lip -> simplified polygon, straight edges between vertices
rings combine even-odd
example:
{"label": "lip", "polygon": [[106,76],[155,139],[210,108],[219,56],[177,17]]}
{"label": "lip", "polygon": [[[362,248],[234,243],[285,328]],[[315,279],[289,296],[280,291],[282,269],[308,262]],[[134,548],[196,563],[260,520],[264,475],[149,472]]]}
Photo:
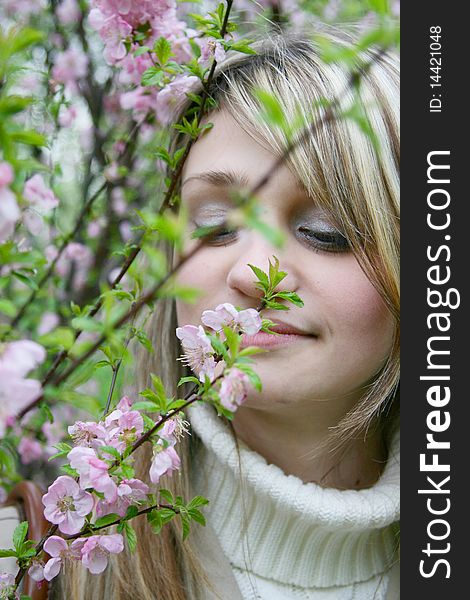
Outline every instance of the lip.
{"label": "lip", "polygon": [[280,346],[288,345],[301,340],[307,337],[317,337],[314,335],[303,332],[293,326],[280,321],[275,321],[275,325],[273,325],[271,329],[281,335],[274,335],[264,332],[259,332],[254,335],[243,334],[240,347],[243,348],[250,346],[255,346],[268,349]]}

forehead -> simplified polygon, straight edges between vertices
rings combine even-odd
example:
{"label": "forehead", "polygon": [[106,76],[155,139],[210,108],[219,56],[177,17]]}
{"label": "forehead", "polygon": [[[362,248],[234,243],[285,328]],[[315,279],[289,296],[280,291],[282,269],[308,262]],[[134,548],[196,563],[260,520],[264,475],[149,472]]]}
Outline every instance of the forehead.
{"label": "forehead", "polygon": [[[261,177],[269,170],[276,160],[276,155],[268,150],[242,129],[232,116],[227,111],[223,110],[212,114],[207,118],[207,122],[213,123],[213,127],[199,139],[192,148],[184,166],[182,180],[182,189],[183,195],[187,195],[191,190],[206,187],[234,187],[249,188],[254,187]],[[304,193],[296,178],[286,166],[282,165],[273,173],[263,190],[263,194],[270,190],[288,190]]]}

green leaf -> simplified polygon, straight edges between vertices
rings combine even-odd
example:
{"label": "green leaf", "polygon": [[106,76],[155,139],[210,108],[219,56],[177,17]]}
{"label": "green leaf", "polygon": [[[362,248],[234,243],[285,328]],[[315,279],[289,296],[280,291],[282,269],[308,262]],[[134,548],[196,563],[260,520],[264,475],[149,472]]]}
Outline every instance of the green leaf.
{"label": "green leaf", "polygon": [[141,46],[135,51],[134,51],[133,55],[136,57],[140,56],[149,52],[150,52],[151,49],[147,46],[143,45],[145,46]]}
{"label": "green leaf", "polygon": [[256,54],[256,51],[250,46],[251,40],[240,40],[230,44],[230,49],[233,50],[243,53],[248,54]]}
{"label": "green leaf", "polygon": [[129,520],[133,518],[138,515],[139,510],[137,506],[135,505],[130,505],[128,508],[124,517],[125,520]]}
{"label": "green leaf", "polygon": [[74,478],[78,478],[79,477],[79,473],[69,465],[66,464],[61,466],[61,470],[68,475]]}
{"label": "green leaf", "polygon": [[33,102],[33,97],[24,97],[15,95],[11,95],[0,99],[0,115],[3,115],[4,117],[12,115],[21,112]]}
{"label": "green leaf", "polygon": [[30,277],[23,272],[17,270],[13,270],[12,273],[13,276],[26,285],[31,289],[35,291],[39,290],[37,283]]}
{"label": "green leaf", "polygon": [[174,503],[174,499],[172,494],[169,490],[165,489],[160,489],[159,492],[160,495],[168,504],[173,505]]}
{"label": "green leaf", "polygon": [[266,273],[261,269],[260,268],[250,264],[247,265],[252,269],[252,270],[257,277],[260,284],[261,283],[263,287],[266,291],[267,291],[269,287],[269,279]]}
{"label": "green leaf", "polygon": [[149,401],[138,401],[133,404],[132,407],[133,410],[141,411],[142,410],[153,412],[159,411],[159,405],[153,402]]}
{"label": "green leaf", "polygon": [[120,464],[120,469],[125,479],[131,479],[135,477],[135,471],[133,467],[124,463]]}
{"label": "green leaf", "polygon": [[160,67],[150,67],[142,74],[141,86],[155,86],[159,87],[162,85],[164,78],[164,73]]}
{"label": "green leaf", "polygon": [[287,276],[287,272],[279,271],[279,261],[276,256],[273,256],[274,261],[272,264],[269,258],[268,260],[269,264],[269,276],[271,289],[275,289],[280,282]]}
{"label": "green leaf", "polygon": [[56,458],[64,457],[65,456],[72,450],[72,446],[64,442],[60,442],[53,446],[58,450],[58,453],[52,456],[48,459],[50,461]]}
{"label": "green leaf", "polygon": [[190,520],[189,516],[182,513],[180,515],[181,519],[183,536],[182,537],[183,541],[187,538],[190,532]]}
{"label": "green leaf", "polygon": [[153,49],[159,61],[160,65],[165,66],[171,56],[173,56],[172,48],[171,44],[165,37],[161,36],[155,43]]}
{"label": "green leaf", "polygon": [[179,399],[177,400],[171,401],[168,406],[168,410],[177,410],[186,404],[187,401],[183,399]]}
{"label": "green leaf", "polygon": [[369,5],[370,9],[374,11],[380,15],[383,15],[388,14],[389,10],[389,0],[367,0],[367,4]]}
{"label": "green leaf", "polygon": [[194,384],[199,386],[201,384],[200,383],[199,379],[193,376],[191,376],[181,377],[177,385],[177,387],[179,387],[184,384],[187,383],[194,383]]}
{"label": "green leaf", "polygon": [[54,423],[54,417],[50,409],[46,403],[42,401],[39,407],[41,413],[42,413],[44,420],[44,422],[48,421],[50,424]]}
{"label": "green leaf", "polygon": [[160,512],[157,510],[153,510],[155,511],[152,511],[147,515],[147,519],[152,528],[152,529],[155,534],[159,534],[160,533],[163,526],[163,521],[161,517]]}
{"label": "green leaf", "polygon": [[15,316],[17,311],[15,306],[13,302],[7,299],[0,299],[0,312],[7,316],[11,318]]}
{"label": "green leaf", "polygon": [[94,523],[93,522],[93,526],[96,530],[96,528],[104,527],[113,523],[120,520],[121,516],[115,513],[111,513],[100,518]]}
{"label": "green leaf", "polygon": [[210,502],[209,501],[208,499],[200,495],[196,495],[187,505],[188,510],[196,508],[200,506],[206,505]]}
{"label": "green leaf", "polygon": [[137,543],[137,536],[135,531],[132,525],[128,521],[124,521],[123,525],[123,529],[128,545],[130,552],[132,553],[135,551]]}
{"label": "green leaf", "polygon": [[292,303],[297,306],[302,307],[304,306],[304,303],[300,297],[294,292],[278,292],[271,298],[280,298],[288,301]]}
{"label": "green leaf", "polygon": [[278,99],[272,94],[262,89],[257,89],[253,92],[260,103],[262,108],[260,116],[267,123],[274,126],[283,127],[285,123],[285,117],[283,109]]}
{"label": "green leaf", "polygon": [[99,448],[99,452],[102,453],[107,454],[112,456],[118,460],[121,460],[121,455],[117,449],[112,446],[106,446],[108,445],[104,446],[100,446]]}
{"label": "green leaf", "polygon": [[10,55],[11,54],[17,53],[25,49],[30,46],[38,43],[44,40],[45,36],[45,33],[31,28],[22,28],[11,40],[11,44],[9,50]]}
{"label": "green leaf", "polygon": [[27,535],[28,530],[28,526],[29,526],[27,521],[24,521],[19,524],[16,527],[13,534],[13,544],[19,555]]}
{"label": "green leaf", "polygon": [[38,338],[38,342],[44,346],[50,349],[62,349],[69,350],[75,342],[75,335],[73,331],[69,328],[65,327],[57,327],[56,329],[43,335]]}
{"label": "green leaf", "polygon": [[103,325],[92,318],[83,316],[79,317],[75,317],[71,322],[71,326],[75,329],[80,331],[99,332],[103,332]]}
{"label": "green leaf", "polygon": [[196,522],[201,525],[204,526],[206,525],[206,521],[204,516],[199,510],[195,509],[189,509],[188,512],[189,517]]}
{"label": "green leaf", "polygon": [[0,558],[15,557],[17,556],[17,552],[15,550],[11,549],[0,549]]}
{"label": "green leaf", "polygon": [[9,134],[11,139],[15,142],[33,146],[43,147],[47,146],[47,141],[46,137],[33,130],[26,130],[20,131],[13,132]]}

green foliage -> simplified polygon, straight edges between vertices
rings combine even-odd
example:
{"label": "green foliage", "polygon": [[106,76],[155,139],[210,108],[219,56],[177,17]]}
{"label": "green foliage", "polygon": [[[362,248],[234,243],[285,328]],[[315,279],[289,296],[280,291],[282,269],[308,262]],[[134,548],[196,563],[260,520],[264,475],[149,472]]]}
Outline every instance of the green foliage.
{"label": "green foliage", "polygon": [[279,284],[288,274],[283,271],[279,271],[279,260],[273,255],[273,264],[269,258],[269,275],[264,272],[260,268],[250,264],[248,265],[257,277],[257,281],[255,285],[263,291],[264,295],[262,302],[263,307],[278,310],[288,310],[288,307],[279,302],[287,301],[299,307],[303,307],[303,302],[299,296],[294,292],[275,291],[275,289]]}
{"label": "green foliage", "polygon": [[156,55],[159,62],[162,67],[163,67],[167,64],[169,59],[173,54],[171,44],[166,38],[161,37],[154,43],[153,50]]}

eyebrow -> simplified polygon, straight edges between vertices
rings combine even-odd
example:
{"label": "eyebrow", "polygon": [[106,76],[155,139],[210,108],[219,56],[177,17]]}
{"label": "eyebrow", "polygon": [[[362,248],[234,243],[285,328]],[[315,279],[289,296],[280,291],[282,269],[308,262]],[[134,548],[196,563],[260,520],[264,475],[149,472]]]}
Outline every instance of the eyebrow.
{"label": "eyebrow", "polygon": [[187,178],[183,181],[181,187],[182,187],[187,183],[193,180],[202,181],[218,187],[249,187],[249,178],[244,172],[236,172],[232,170],[223,171],[221,170],[209,170],[211,171],[202,172]]}

